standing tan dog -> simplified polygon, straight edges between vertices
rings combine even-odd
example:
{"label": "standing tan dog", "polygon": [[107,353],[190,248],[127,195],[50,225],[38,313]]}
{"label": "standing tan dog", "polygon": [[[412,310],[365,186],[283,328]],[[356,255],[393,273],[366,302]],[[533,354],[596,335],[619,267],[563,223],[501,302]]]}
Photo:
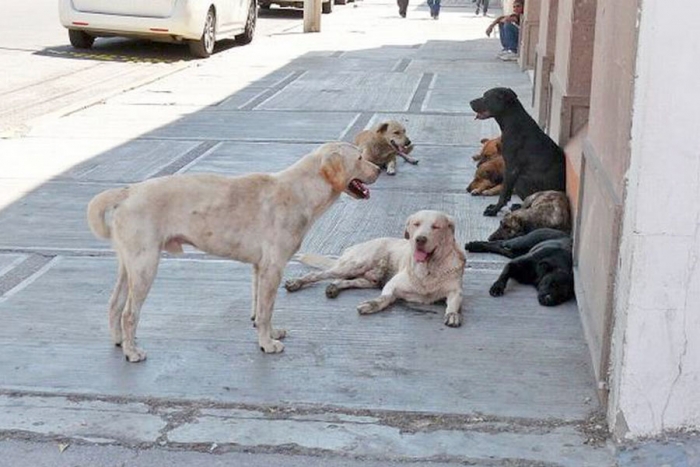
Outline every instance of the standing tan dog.
{"label": "standing tan dog", "polygon": [[326,295],[330,298],[336,298],[341,290],[351,288],[383,288],[380,297],[361,303],[357,309],[360,314],[376,313],[388,307],[397,299],[420,303],[431,303],[444,299],[448,302],[443,322],[450,327],[461,326],[462,281],[466,257],[455,242],[453,218],[439,211],[424,210],[411,215],[406,222],[404,238],[379,238],[350,247],[336,260],[318,255],[305,254],[298,257],[302,263],[325,269],[320,272],[313,272],[299,278],[287,280],[285,286],[289,292],[296,291],[309,284],[328,279],[336,279],[326,288]]}
{"label": "standing tan dog", "polygon": [[409,154],[413,149],[413,145],[406,133],[406,129],[402,124],[393,120],[379,124],[370,130],[364,130],[357,135],[354,142],[365,151],[367,159],[379,166],[386,169],[387,175],[395,175],[396,171],[396,155],[400,156],[413,165],[418,164],[419,161],[409,156]]}
{"label": "standing tan dog", "polygon": [[[337,142],[324,144],[285,170],[272,174],[252,174],[235,177],[227,177],[211,174],[177,175],[152,179],[126,187],[107,190],[94,197],[87,207],[88,224],[96,236],[111,239],[119,261],[118,279],[109,303],[109,326],[114,344],[121,345],[127,361],[136,362],[146,359],[146,352],[136,347],[135,336],[141,308],[156,274],[161,250],[180,254],[185,243],[208,253],[253,264],[253,312],[260,348],[267,353],[279,353],[285,348],[280,341],[287,333],[281,329],[273,329],[271,321],[277,290],[286,264],[299,247],[306,233],[316,220],[344,192],[357,199],[369,199],[369,191],[364,184],[372,184],[379,176],[379,168],[362,157],[360,149],[348,143]],[[111,211],[111,223],[106,220],[107,211]]]}
{"label": "standing tan dog", "polygon": [[487,196],[499,195],[503,187],[505,164],[502,154],[501,136],[492,139],[484,138],[481,140],[482,146],[480,153],[473,156],[472,159],[477,161],[477,168],[473,180],[467,187],[467,191],[473,195],[478,196],[480,195]]}

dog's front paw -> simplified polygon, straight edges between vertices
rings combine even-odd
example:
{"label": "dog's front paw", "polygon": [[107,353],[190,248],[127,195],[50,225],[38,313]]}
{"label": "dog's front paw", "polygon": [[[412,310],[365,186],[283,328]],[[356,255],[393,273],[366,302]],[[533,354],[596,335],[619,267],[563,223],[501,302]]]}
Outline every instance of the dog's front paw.
{"label": "dog's front paw", "polygon": [[146,360],[146,352],[140,349],[134,345],[130,345],[126,343],[122,343],[122,348],[125,358],[129,362],[134,363]]}
{"label": "dog's front paw", "polygon": [[380,311],[379,301],[375,300],[369,300],[364,302],[357,306],[357,311],[361,314],[372,314]]}
{"label": "dog's front paw", "polygon": [[289,292],[293,292],[297,291],[302,288],[302,284],[301,280],[297,279],[290,279],[286,281],[284,285],[287,291]]}
{"label": "dog's front paw", "polygon": [[340,292],[340,290],[337,285],[333,284],[329,284],[326,289],[325,292],[327,298],[337,298]]}
{"label": "dog's front paw", "polygon": [[454,312],[450,312],[445,314],[444,319],[444,324],[449,327],[460,327],[462,324],[462,317],[461,313]]}
{"label": "dog's front paw", "polygon": [[277,353],[281,353],[284,349],[284,345],[278,340],[272,339],[267,340],[259,342],[260,347],[261,351],[268,354]]}
{"label": "dog's front paw", "polygon": [[491,287],[489,291],[490,295],[494,297],[502,296],[504,293],[506,284],[499,281],[496,281]]}
{"label": "dog's front paw", "polygon": [[497,214],[500,209],[496,204],[490,204],[485,210],[483,214],[485,216],[493,217],[497,215]]}
{"label": "dog's front paw", "polygon": [[484,245],[485,242],[477,241],[473,241],[471,242],[467,242],[465,245],[465,250],[471,252],[485,252]]}
{"label": "dog's front paw", "polygon": [[396,174],[396,173],[395,169],[387,169],[386,174],[392,176]]}
{"label": "dog's front paw", "polygon": [[510,206],[510,210],[513,211],[514,211],[518,210],[522,208],[522,204],[518,203],[512,203]]}

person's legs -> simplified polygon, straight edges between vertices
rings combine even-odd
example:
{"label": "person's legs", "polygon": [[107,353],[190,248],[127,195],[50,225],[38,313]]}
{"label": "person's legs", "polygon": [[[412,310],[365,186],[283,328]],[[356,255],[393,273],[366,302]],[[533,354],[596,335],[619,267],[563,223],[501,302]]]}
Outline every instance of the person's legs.
{"label": "person's legs", "polygon": [[515,53],[519,52],[518,51],[519,33],[519,28],[511,23],[507,23],[503,24],[499,24],[499,30],[500,40],[502,45],[504,49],[509,50]]}
{"label": "person's legs", "polygon": [[408,6],[409,0],[397,0],[397,2],[399,9],[399,13],[401,17],[406,17],[407,8]]}
{"label": "person's legs", "polygon": [[440,11],[441,4],[441,0],[433,0],[432,13],[432,15],[434,19],[438,19]]}
{"label": "person's legs", "polygon": [[486,16],[489,6],[489,0],[482,0],[483,8],[483,15]]}

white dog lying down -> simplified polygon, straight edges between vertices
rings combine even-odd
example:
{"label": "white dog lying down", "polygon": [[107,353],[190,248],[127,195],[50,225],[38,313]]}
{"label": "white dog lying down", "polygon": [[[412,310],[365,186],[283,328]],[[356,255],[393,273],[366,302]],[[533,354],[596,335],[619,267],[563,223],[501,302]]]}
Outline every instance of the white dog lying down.
{"label": "white dog lying down", "polygon": [[[260,348],[267,353],[281,352],[284,347],[280,341],[287,333],[281,329],[273,329],[271,322],[274,302],[283,271],[288,261],[298,249],[306,233],[319,216],[344,192],[355,198],[364,199],[369,198],[369,191],[364,184],[372,184],[379,176],[379,168],[362,158],[360,149],[348,143],[335,142],[324,144],[285,170],[272,174],[252,174],[235,177],[227,177],[211,174],[175,175],[149,180],[126,187],[107,190],[95,196],[89,204],[87,212],[89,226],[96,236],[111,239],[119,261],[118,279],[109,303],[109,326],[114,344],[121,345],[127,361],[136,362],[146,359],[146,353],[135,346],[135,336],[141,308],[156,275],[161,250],[181,254],[183,244],[188,244],[208,253],[253,264],[253,312]],[[112,213],[110,222],[105,218],[108,211]]]}
{"label": "white dog lying down", "polygon": [[290,293],[319,280],[336,279],[326,288],[326,296],[335,299],[341,290],[351,288],[383,288],[380,297],[361,303],[357,309],[360,314],[376,313],[388,307],[397,299],[426,304],[446,299],[447,306],[443,321],[447,326],[456,327],[461,326],[462,281],[466,257],[455,241],[453,219],[443,212],[424,210],[411,215],[406,222],[405,239],[393,238],[379,238],[355,245],[345,250],[338,260],[318,255],[310,254],[298,255],[297,259],[305,264],[324,269],[323,271],[310,273],[299,278],[287,280],[285,286]]}

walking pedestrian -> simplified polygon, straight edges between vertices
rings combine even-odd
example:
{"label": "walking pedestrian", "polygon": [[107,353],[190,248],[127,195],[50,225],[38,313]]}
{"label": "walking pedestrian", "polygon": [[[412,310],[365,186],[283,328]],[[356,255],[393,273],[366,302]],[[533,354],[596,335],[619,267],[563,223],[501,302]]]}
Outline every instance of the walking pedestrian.
{"label": "walking pedestrian", "polygon": [[436,20],[438,19],[440,10],[441,2],[441,0],[427,0],[427,3],[430,9],[431,17]]}
{"label": "walking pedestrian", "polygon": [[475,14],[479,16],[480,10],[483,10],[483,16],[486,16],[489,6],[489,0],[474,0],[476,4],[476,9]]}
{"label": "walking pedestrian", "polygon": [[399,9],[399,15],[403,18],[405,18],[407,13],[407,9],[409,2],[409,0],[397,0],[397,4]]}

